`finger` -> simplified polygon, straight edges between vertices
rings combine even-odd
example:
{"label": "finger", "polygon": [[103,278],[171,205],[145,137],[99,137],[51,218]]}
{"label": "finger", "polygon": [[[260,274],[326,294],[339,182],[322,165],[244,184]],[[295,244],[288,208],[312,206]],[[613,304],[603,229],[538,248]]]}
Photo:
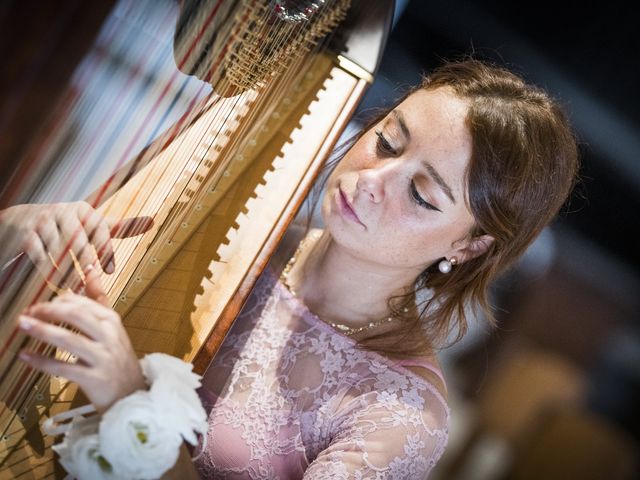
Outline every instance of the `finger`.
{"label": "finger", "polygon": [[[49,261],[41,261],[38,268],[49,282],[59,288],[66,288],[71,285],[76,284],[80,281],[80,274],[76,271],[70,251],[69,231],[75,227],[72,225],[65,225],[63,222],[65,218],[58,215],[51,215],[43,220],[39,220],[35,226],[35,230],[40,240],[40,245]],[[64,230],[64,234],[60,233]]]}
{"label": "finger", "polygon": [[82,301],[83,297],[68,293],[61,295],[56,301],[39,303],[32,306],[24,313],[31,317],[53,324],[66,324],[77,329],[88,337],[97,341],[104,341],[108,335],[105,330],[102,320],[102,313],[98,309],[105,308],[100,305],[85,299],[86,303]]}
{"label": "finger", "polygon": [[43,246],[44,250],[50,254],[53,260],[55,265],[59,265],[67,251],[63,244],[55,217],[46,217],[46,218],[38,220],[35,226],[35,230],[39,237]]}
{"label": "finger", "polygon": [[63,377],[82,386],[85,382],[88,374],[87,367],[79,364],[69,363],[62,361],[33,352],[22,350],[19,355],[20,359],[35,369],[40,370],[54,376],[58,376]]}
{"label": "finger", "polygon": [[153,218],[148,216],[142,216],[138,217],[135,217],[118,220],[108,220],[110,227],[112,238],[126,238],[142,234],[149,230],[153,226],[154,222]]}
{"label": "finger", "polygon": [[96,346],[96,343],[83,335],[73,332],[66,328],[54,325],[38,320],[37,318],[25,315],[20,315],[19,320],[19,328],[31,337],[71,353],[80,358],[89,365],[95,364],[99,350]]}
{"label": "finger", "polygon": [[74,305],[77,308],[87,308],[95,316],[101,320],[108,316],[118,316],[108,305],[106,306],[101,303],[96,301],[85,294],[81,295],[68,292],[65,293],[55,298],[50,302],[45,302],[42,304],[51,303],[66,303]]}
{"label": "finger", "polygon": [[[89,205],[85,203],[86,207],[82,214],[81,220],[89,237],[89,241],[94,247],[101,266],[104,272],[109,274],[114,272],[115,268],[114,253],[111,238],[111,234],[109,225],[106,219]],[[85,267],[89,265],[82,265]]]}
{"label": "finger", "polygon": [[80,272],[73,259],[72,253],[68,252],[66,256],[63,257],[57,267],[57,271],[48,278],[49,282],[64,290],[77,288],[78,285],[82,283]]}
{"label": "finger", "polygon": [[97,260],[94,263],[89,265],[83,269],[82,281],[72,289],[72,293],[76,294],[82,297],[85,297],[86,293],[85,294],[86,288],[86,281],[88,272],[95,268],[98,272],[102,268]]}
{"label": "finger", "polygon": [[35,231],[31,231],[27,235],[24,243],[22,247],[24,251],[34,264],[40,273],[47,279],[55,269],[55,267],[52,263],[47,253],[40,237]]}
{"label": "finger", "polygon": [[109,300],[107,296],[98,273],[95,269],[91,268],[85,272],[85,293],[87,297],[106,307],[109,307]]}
{"label": "finger", "polygon": [[[100,265],[99,261],[93,248],[91,245],[87,244],[81,252],[75,253],[77,261],[76,267],[80,269],[82,272],[86,272],[89,269],[94,267]],[[104,270],[104,267],[100,267]]]}
{"label": "finger", "polygon": [[73,253],[80,264],[82,271],[96,261],[96,257],[90,246],[90,241],[84,226],[79,219],[74,215],[66,214],[59,217],[59,224],[65,246],[68,249]]}

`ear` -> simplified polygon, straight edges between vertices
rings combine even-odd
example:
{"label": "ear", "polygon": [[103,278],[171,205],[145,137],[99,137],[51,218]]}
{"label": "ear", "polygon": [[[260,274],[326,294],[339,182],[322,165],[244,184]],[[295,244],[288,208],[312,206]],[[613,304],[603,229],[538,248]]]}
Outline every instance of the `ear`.
{"label": "ear", "polygon": [[458,264],[460,264],[478,257],[486,252],[493,243],[494,239],[491,235],[484,234],[470,239],[465,239],[454,243],[455,250],[451,256],[456,258]]}

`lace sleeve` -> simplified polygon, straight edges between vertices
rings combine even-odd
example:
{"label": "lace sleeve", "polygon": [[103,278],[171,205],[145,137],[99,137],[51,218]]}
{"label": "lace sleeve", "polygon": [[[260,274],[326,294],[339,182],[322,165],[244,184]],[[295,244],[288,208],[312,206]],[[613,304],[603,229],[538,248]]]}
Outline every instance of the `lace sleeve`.
{"label": "lace sleeve", "polygon": [[401,397],[387,392],[369,392],[351,401],[347,412],[338,416],[333,427],[334,433],[328,447],[321,451],[305,473],[304,480],[337,479],[425,479],[444,451],[447,440],[448,409],[432,392],[417,396],[405,395]]}

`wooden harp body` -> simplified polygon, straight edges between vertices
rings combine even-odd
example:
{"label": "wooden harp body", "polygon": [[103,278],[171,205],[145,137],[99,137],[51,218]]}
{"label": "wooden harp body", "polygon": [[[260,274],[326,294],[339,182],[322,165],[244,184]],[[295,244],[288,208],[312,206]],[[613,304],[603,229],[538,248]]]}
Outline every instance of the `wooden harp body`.
{"label": "wooden harp body", "polygon": [[[193,362],[200,374],[207,367],[255,282],[298,209],[372,79],[390,26],[393,2],[328,0],[317,14],[326,9],[324,22],[308,28],[290,18],[283,20],[272,13],[276,1],[183,1],[174,15],[173,54],[177,70],[213,85],[213,90],[192,97],[181,115],[139,148],[135,143],[111,145],[111,156],[123,159],[110,169],[74,167],[88,175],[97,169],[102,179],[88,178],[83,183],[93,186],[89,195],[81,196],[107,217],[153,216],[155,226],[144,235],[115,241],[116,272],[102,276],[113,308],[120,313],[138,353],[163,351]],[[2,309],[0,377],[0,479],[64,477],[50,447],[57,440],[41,433],[42,420],[83,403],[76,387],[62,379],[35,374],[15,359],[19,350],[30,343],[16,328],[16,316],[29,304],[52,297],[51,291],[22,255],[4,270],[0,303]],[[61,148],[54,127],[34,142],[35,146],[13,173],[13,182],[3,185],[3,204],[41,200],[38,195],[69,172],[63,155],[42,154]],[[282,2],[291,15],[322,2]],[[62,359],[69,356],[64,352],[50,352]],[[107,117],[114,107],[107,105]]]}

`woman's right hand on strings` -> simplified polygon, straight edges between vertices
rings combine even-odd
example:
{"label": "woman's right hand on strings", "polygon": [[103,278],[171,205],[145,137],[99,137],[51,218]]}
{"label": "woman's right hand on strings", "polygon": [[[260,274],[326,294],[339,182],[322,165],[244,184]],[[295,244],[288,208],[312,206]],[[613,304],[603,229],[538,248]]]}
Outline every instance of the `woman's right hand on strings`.
{"label": "woman's right hand on strings", "polygon": [[108,300],[101,284],[99,275],[95,269],[89,269],[86,273],[85,296],[67,292],[50,301],[36,304],[28,308],[18,321],[22,331],[37,340],[51,352],[53,347],[59,352],[67,352],[75,357],[76,362],[68,362],[44,353],[42,348],[21,351],[20,358],[32,367],[52,375],[59,375],[78,384],[97,411],[103,413],[116,401],[138,390],[147,388],[138,359],[119,315],[108,306]]}
{"label": "woman's right hand on strings", "polygon": [[68,284],[78,279],[70,252],[75,256],[82,270],[99,263],[105,273],[113,273],[115,266],[114,254],[111,239],[130,237],[146,232],[153,224],[152,217],[135,217],[116,221],[104,217],[89,204],[82,202],[45,204],[23,204],[10,207],[0,212],[0,237],[3,246],[2,259],[4,263],[22,252],[26,253],[43,275],[50,280],[53,272],[63,276],[64,283]]}

